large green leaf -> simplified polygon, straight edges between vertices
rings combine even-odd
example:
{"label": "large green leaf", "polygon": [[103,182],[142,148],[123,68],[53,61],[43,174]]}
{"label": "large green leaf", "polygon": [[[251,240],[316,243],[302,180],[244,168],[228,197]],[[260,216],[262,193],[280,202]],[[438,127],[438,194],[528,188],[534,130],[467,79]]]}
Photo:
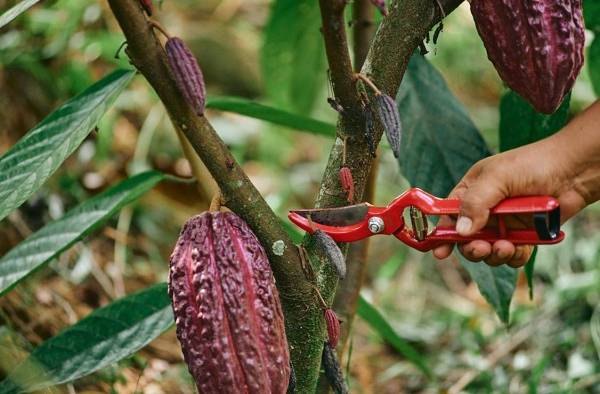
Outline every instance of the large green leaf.
{"label": "large green leaf", "polygon": [[399,161],[404,175],[413,186],[420,187],[438,196],[446,196],[454,186],[474,163],[490,154],[483,139],[462,105],[449,90],[442,76],[425,58],[415,54],[411,59],[397,98],[403,125],[403,142]]}
{"label": "large green leaf", "polygon": [[547,115],[536,112],[533,107],[513,91],[509,91],[503,97],[500,104],[500,125],[499,130],[500,150],[505,151],[543,139],[553,134],[562,128],[567,123],[570,100],[569,94],[555,113],[551,115]]}
{"label": "large green leaf", "polygon": [[316,98],[324,85],[326,70],[322,37],[320,33],[321,21],[318,1],[312,0],[276,0],[273,5],[268,23],[265,29],[263,47],[261,53],[261,65],[268,98],[279,107],[299,113],[306,114],[310,113]]}
{"label": "large green leaf", "polygon": [[296,114],[252,101],[247,99],[235,97],[209,97],[206,104],[207,108],[213,108],[223,111],[232,112],[243,115],[299,130],[304,130],[312,133],[329,137],[334,137],[336,132],[335,125],[321,121],[305,116]]}
{"label": "large green leaf", "polygon": [[0,29],[9,23],[21,14],[26,11],[41,0],[23,0],[5,12],[0,16]]}
{"label": "large green leaf", "polygon": [[584,0],[583,4],[584,8],[584,12],[585,22],[586,28],[591,30],[597,33],[600,32],[600,2],[597,0]]}
{"label": "large green leaf", "polygon": [[[446,196],[472,165],[489,154],[488,148],[462,105],[451,93],[442,77],[432,65],[419,55],[415,55],[411,59],[397,99],[404,127],[402,152],[399,160],[404,174],[413,186],[420,187],[438,196]],[[509,267],[492,268],[485,264],[477,264],[462,260],[463,265],[477,284],[482,294],[493,307],[500,318],[504,321],[508,321],[510,304],[516,281],[517,271]]]}
{"label": "large green leaf", "polygon": [[495,310],[497,314],[504,323],[508,323],[510,315],[510,305],[517,281],[518,271],[510,266],[504,265],[497,267],[492,267],[482,262],[478,263],[473,263],[460,256],[461,265],[468,271],[472,279],[476,282],[481,293],[487,301]]}
{"label": "large green leaf", "polygon": [[426,376],[431,376],[431,372],[425,360],[418,351],[399,335],[387,321],[385,317],[371,304],[364,297],[360,296],[358,301],[357,314],[376,332],[389,344],[397,351],[421,370]]}
{"label": "large green leaf", "polygon": [[594,92],[595,92],[596,96],[600,97],[600,29],[591,44],[588,50],[588,56],[587,60],[588,64],[588,69]]}
{"label": "large green leaf", "polygon": [[28,392],[71,381],[83,377],[133,354],[172,326],[173,318],[166,284],[162,283],[123,298],[93,312],[85,318],[38,346],[24,362],[18,365],[0,385],[0,394]]}
{"label": "large green leaf", "polygon": [[70,211],[61,218],[48,224],[15,247],[0,259],[0,296],[6,292],[34,271],[50,261],[66,249],[84,237],[104,223],[125,205],[135,200],[163,179],[164,175],[158,172],[151,171],[137,175],[84,202]]}
{"label": "large green leaf", "polygon": [[117,70],[90,87],[44,119],[41,123],[31,130],[16,144],[0,158],[0,220],[30,197],[55,171],[62,163],[81,143],[92,130],[111,104],[134,76],[134,72],[126,70]]}

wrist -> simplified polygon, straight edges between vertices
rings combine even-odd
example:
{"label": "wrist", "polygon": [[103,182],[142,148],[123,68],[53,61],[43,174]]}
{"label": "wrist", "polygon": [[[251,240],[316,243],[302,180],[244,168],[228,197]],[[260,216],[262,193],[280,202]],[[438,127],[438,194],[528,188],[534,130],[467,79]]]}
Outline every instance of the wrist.
{"label": "wrist", "polygon": [[600,200],[600,137],[600,102],[598,102],[575,118],[564,128],[559,132],[547,139],[550,146],[550,150],[547,159],[558,161],[561,172],[567,182],[568,188],[581,196],[587,204]]}

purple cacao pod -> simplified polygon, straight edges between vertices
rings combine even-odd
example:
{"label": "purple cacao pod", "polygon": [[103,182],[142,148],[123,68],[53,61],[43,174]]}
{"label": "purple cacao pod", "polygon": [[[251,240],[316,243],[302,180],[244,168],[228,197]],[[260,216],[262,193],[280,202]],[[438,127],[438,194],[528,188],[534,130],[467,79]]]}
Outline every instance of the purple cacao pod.
{"label": "purple cacao pod", "polygon": [[327,341],[324,346],[322,357],[322,366],[326,377],[332,389],[335,394],[348,394],[349,391],[343,376],[343,373],[336,355],[335,350]]}
{"label": "purple cacao pod", "polygon": [[172,301],[178,336],[185,360],[200,392],[204,394],[219,393],[266,393],[281,394],[286,392],[290,377],[290,361],[281,306],[269,263],[264,250],[251,230],[241,218],[230,212],[208,212],[190,219],[184,226],[170,261],[169,291]]}
{"label": "purple cacao pod", "polygon": [[203,75],[196,59],[187,46],[179,37],[173,37],[167,40],[165,47],[171,69],[173,73],[178,87],[181,92],[189,104],[194,110],[196,114],[200,116],[204,113],[206,93]]}
{"label": "purple cacao pod", "polygon": [[350,168],[344,165],[339,172],[340,183],[343,189],[347,194],[347,198],[348,202],[352,203],[354,198],[354,183],[352,173]]}
{"label": "purple cacao pod", "polygon": [[398,158],[400,153],[401,141],[401,135],[402,129],[400,117],[397,105],[393,98],[384,94],[375,95],[375,103],[388,141],[395,157]]}
{"label": "purple cacao pod", "polygon": [[336,347],[339,341],[340,333],[341,332],[340,327],[340,323],[335,312],[331,309],[325,309],[324,314],[328,336],[328,340],[330,345],[334,348]]}
{"label": "purple cacao pod", "polygon": [[345,277],[347,268],[344,256],[336,242],[326,233],[321,230],[317,229],[312,235],[315,241],[315,244],[321,254],[327,257],[329,263],[334,267],[339,278],[342,279]]}
{"label": "purple cacao pod", "polygon": [[471,9],[477,29],[484,43],[489,58],[506,84],[530,103],[538,112],[553,113],[559,106],[572,87],[582,67],[585,36],[581,0],[471,0]]}

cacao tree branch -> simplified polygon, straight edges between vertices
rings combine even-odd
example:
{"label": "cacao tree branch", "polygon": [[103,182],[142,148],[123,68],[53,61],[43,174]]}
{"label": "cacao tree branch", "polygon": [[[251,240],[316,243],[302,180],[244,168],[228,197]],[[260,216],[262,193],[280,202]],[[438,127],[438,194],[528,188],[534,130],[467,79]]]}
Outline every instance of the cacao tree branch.
{"label": "cacao tree branch", "polygon": [[165,106],[175,128],[183,134],[206,166],[220,188],[227,206],[245,220],[257,236],[267,252],[280,293],[286,320],[286,329],[294,365],[306,365],[304,350],[306,343],[314,344],[314,330],[306,330],[304,322],[307,305],[315,304],[314,295],[314,286],[305,279],[297,250],[275,215],[241,168],[205,117],[196,115],[181,95],[171,74],[163,47],[153,32],[151,24],[142,12],[138,0],[107,0],[127,40],[127,52],[131,61],[152,86]]}
{"label": "cacao tree branch", "polygon": [[[381,22],[360,73],[368,76],[382,92],[395,98],[410,58],[431,27],[442,18],[441,4],[446,15],[463,2],[460,0],[392,0],[390,7],[390,14]],[[344,117],[338,124],[338,137],[332,147],[316,203],[317,208],[337,207],[347,204],[344,193],[339,186],[338,173],[343,161],[344,145],[343,141],[339,136],[346,136],[346,158],[345,165],[351,168],[355,183],[355,195],[358,200],[362,201],[371,168],[374,160],[364,138],[364,125],[362,117]],[[337,279],[334,272],[327,264],[322,264],[319,273],[320,291],[329,303],[333,297],[337,284]],[[330,70],[336,69],[337,59],[328,55]],[[379,143],[383,130],[378,124],[376,129],[375,142]],[[325,41],[332,39],[327,34],[328,30],[324,28]],[[316,255],[317,251],[308,246],[309,252]],[[324,23],[330,20],[323,16]],[[322,11],[329,11],[323,8],[322,0]]]}
{"label": "cacao tree branch", "polygon": [[322,20],[322,30],[329,67],[329,72],[334,93],[336,98],[345,109],[352,110],[356,110],[358,106],[358,96],[356,92],[345,26],[344,11],[346,4],[346,0],[319,0]]}
{"label": "cacao tree branch", "polygon": [[354,69],[357,73],[361,69],[366,59],[375,30],[374,13],[375,8],[369,0],[355,0],[352,7],[352,25],[353,39],[354,61]]}

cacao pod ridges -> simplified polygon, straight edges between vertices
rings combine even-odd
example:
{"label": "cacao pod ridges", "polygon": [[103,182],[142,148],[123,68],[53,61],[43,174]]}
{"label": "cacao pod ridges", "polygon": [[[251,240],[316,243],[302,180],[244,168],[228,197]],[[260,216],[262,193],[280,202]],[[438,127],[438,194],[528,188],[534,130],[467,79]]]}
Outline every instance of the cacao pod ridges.
{"label": "cacao pod ridges", "polygon": [[340,327],[340,323],[338,318],[335,312],[331,309],[326,309],[324,312],[324,316],[326,324],[327,331],[329,344],[334,348],[336,347],[339,341],[340,333],[341,332]]}
{"label": "cacao pod ridges", "polygon": [[531,104],[539,113],[554,113],[573,86],[583,64],[583,53],[585,41],[585,33],[581,0],[471,0],[471,9],[478,32],[484,43],[489,58],[506,84]]}
{"label": "cacao pod ridges", "polygon": [[198,116],[202,116],[205,108],[206,93],[203,75],[196,59],[183,40],[177,37],[172,37],[167,40],[165,47],[170,67],[174,75],[177,86],[191,107]]}
{"label": "cacao pod ridges", "polygon": [[397,105],[393,98],[385,94],[379,94],[374,98],[380,119],[384,127],[385,134],[395,157],[398,158],[400,153],[402,128],[401,121]]}
{"label": "cacao pod ridges", "polygon": [[169,289],[176,321],[177,334],[187,364],[200,392],[204,394],[217,393],[285,393],[290,379],[290,362],[282,312],[269,263],[264,250],[248,226],[235,214],[228,212],[208,212],[190,219],[184,227],[170,261]]}

